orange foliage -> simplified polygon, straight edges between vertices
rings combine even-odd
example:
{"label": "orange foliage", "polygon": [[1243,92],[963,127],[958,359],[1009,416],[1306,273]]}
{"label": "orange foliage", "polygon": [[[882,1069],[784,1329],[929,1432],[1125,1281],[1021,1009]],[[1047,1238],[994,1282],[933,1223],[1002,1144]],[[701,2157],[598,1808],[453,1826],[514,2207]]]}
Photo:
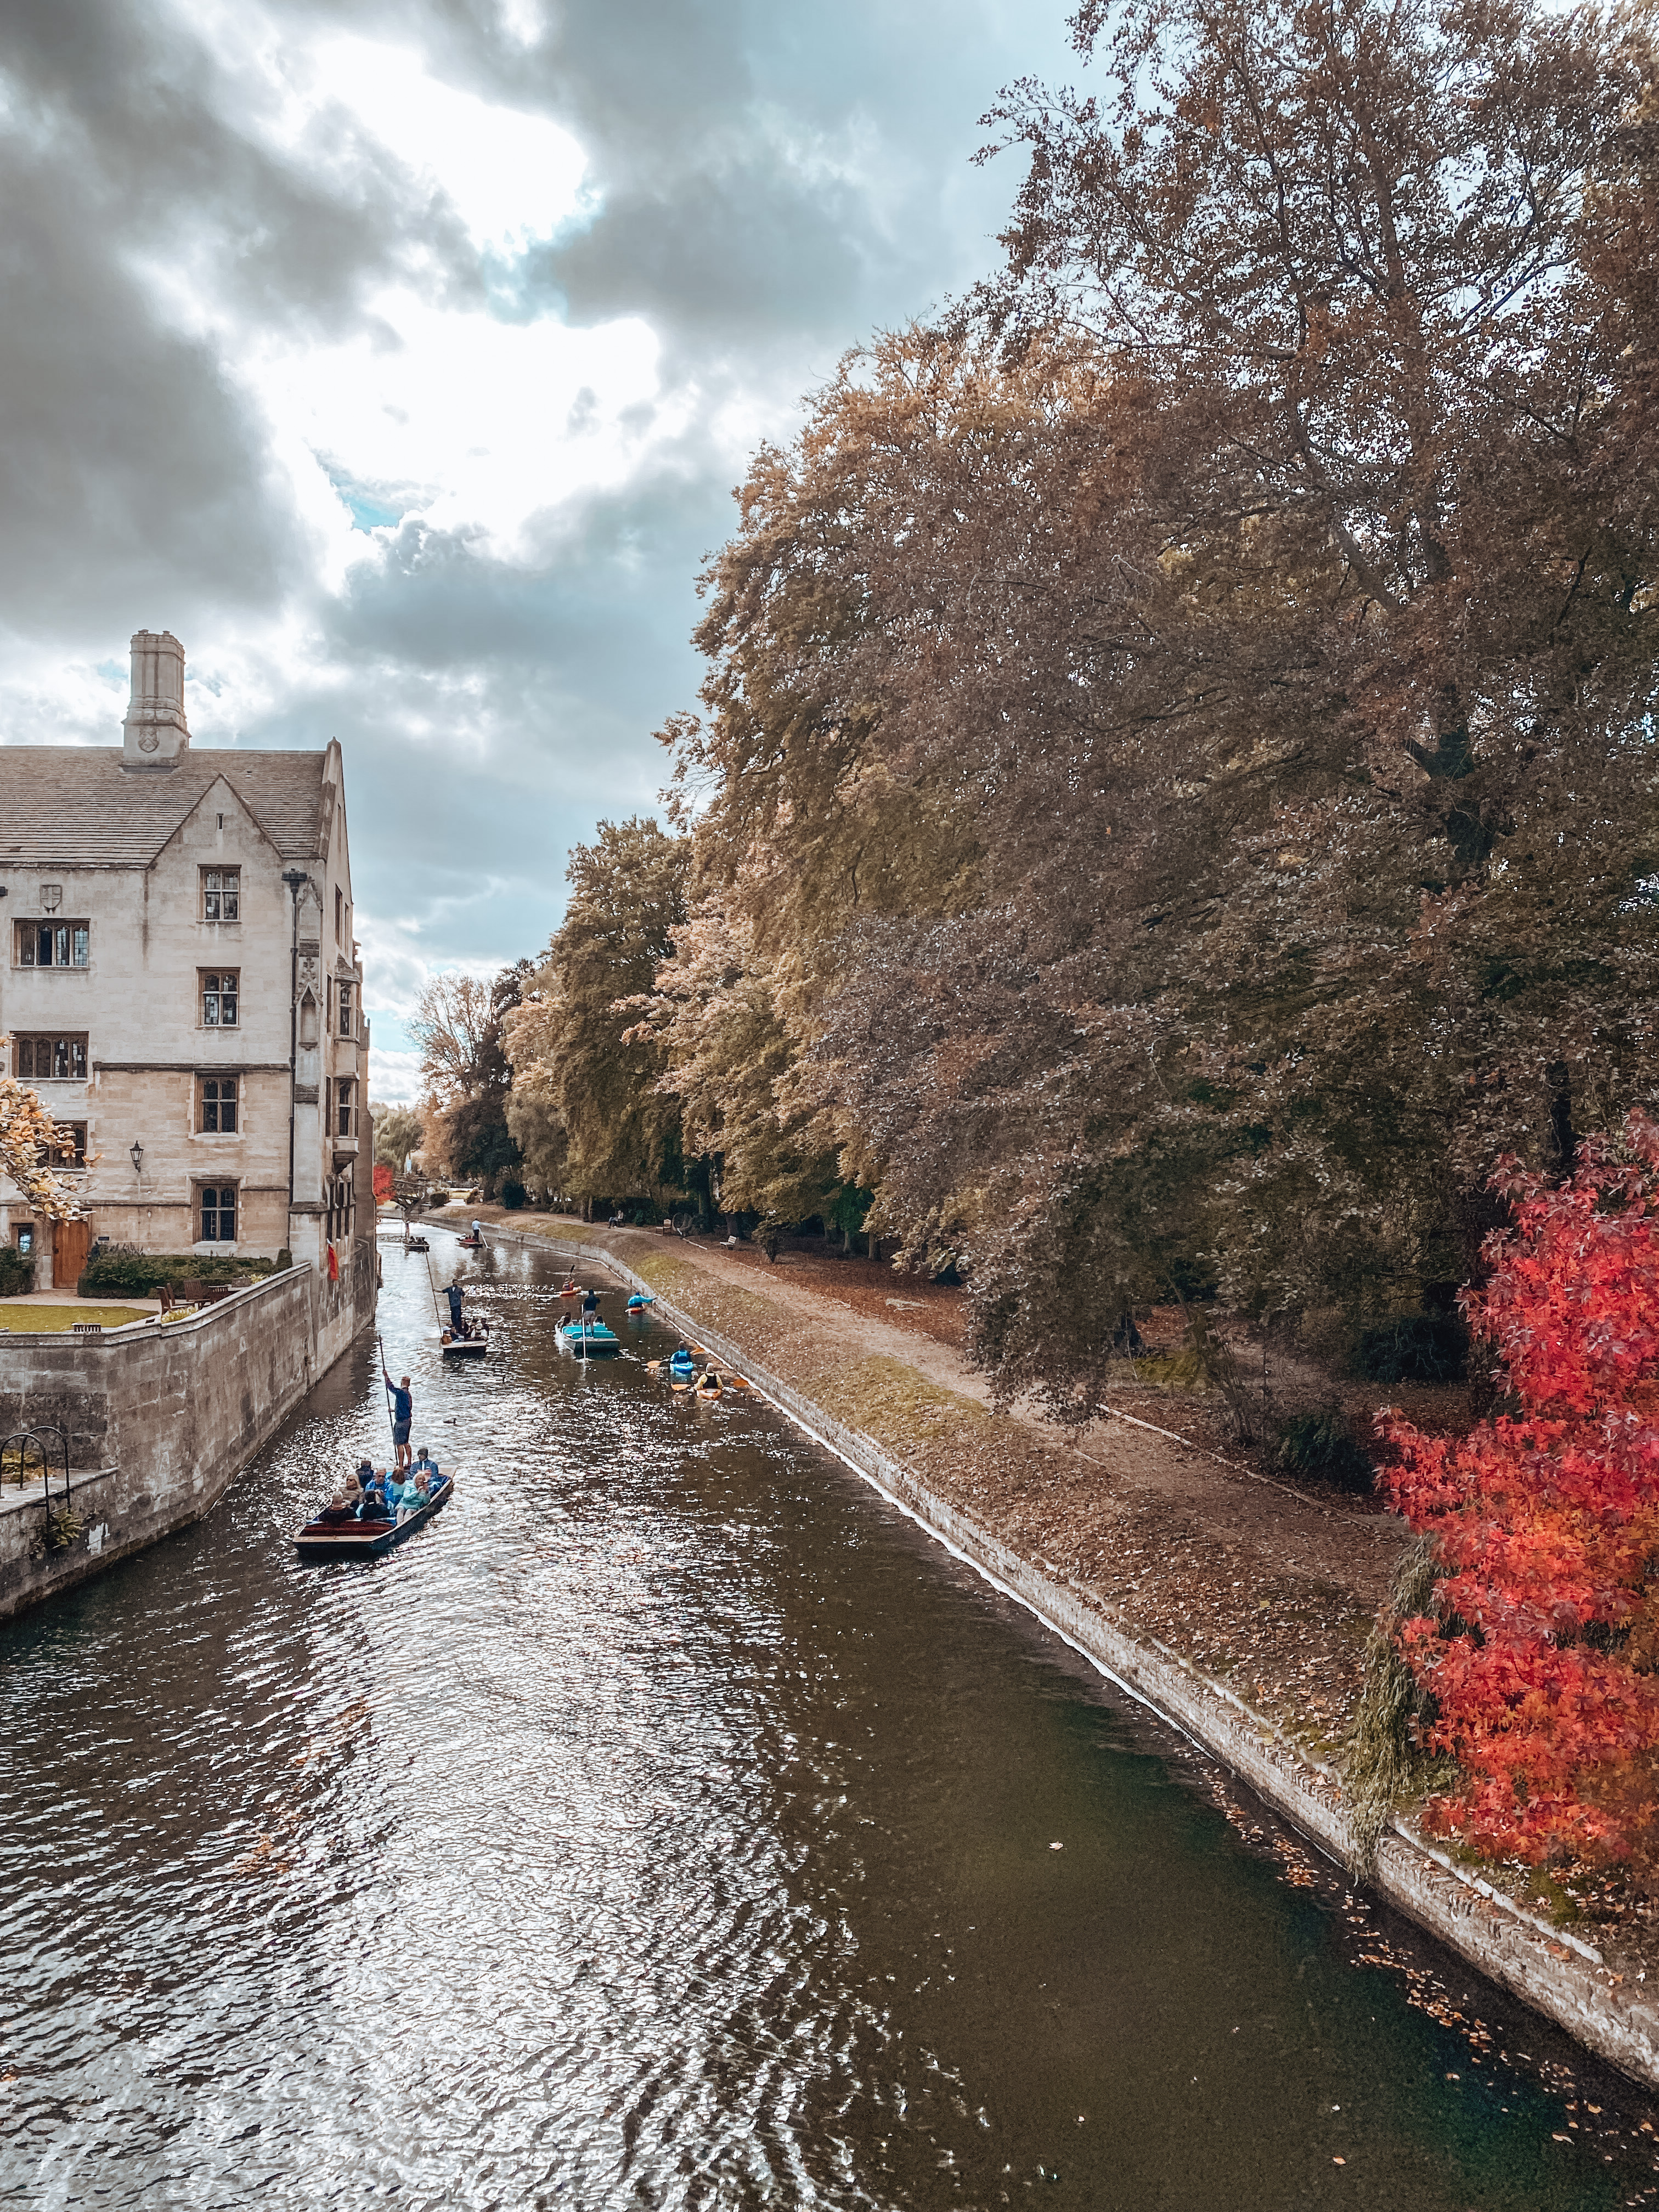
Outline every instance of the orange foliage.
{"label": "orange foliage", "polygon": [[385,1203],[392,1197],[394,1179],[392,1169],[384,1163],[376,1163],[373,1171],[373,1193],[376,1203]]}
{"label": "orange foliage", "polygon": [[1429,1437],[1389,1413],[1378,1425],[1401,1455],[1387,1484],[1413,1527],[1433,1535],[1446,1573],[1434,1613],[1404,1624],[1401,1649],[1432,1700],[1429,1743],[1462,1762],[1462,1784],[1429,1807],[1430,1826],[1534,1863],[1563,1851],[1624,1859],[1650,1838],[1659,1743],[1659,1647],[1653,1604],[1659,1581],[1659,1126],[1633,1112],[1619,1142],[1586,1140],[1574,1176],[1557,1188],[1504,1158],[1492,1182],[1511,1204],[1514,1226],[1487,1239],[1488,1285],[1463,1300],[1474,1328],[1497,1349],[1516,1410],[1480,1425],[1460,1443]]}

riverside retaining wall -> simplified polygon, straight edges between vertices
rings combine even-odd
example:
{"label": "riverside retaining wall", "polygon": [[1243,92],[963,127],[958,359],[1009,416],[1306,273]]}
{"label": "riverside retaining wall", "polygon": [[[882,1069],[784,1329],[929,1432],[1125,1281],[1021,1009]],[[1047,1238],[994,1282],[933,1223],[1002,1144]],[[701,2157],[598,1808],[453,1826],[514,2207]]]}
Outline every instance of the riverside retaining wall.
{"label": "riverside retaining wall", "polygon": [[[360,1239],[354,1267],[332,1285],[306,1263],[240,1291],[197,1316],[96,1335],[0,1331],[0,1435],[59,1423],[69,1431],[71,1507],[81,1525],[68,1545],[52,1547],[40,1485],[0,1486],[0,1619],[56,1594],[202,1516],[373,1316],[375,1253]],[[52,1504],[61,1500],[62,1477],[53,1477]]]}
{"label": "riverside retaining wall", "polygon": [[[651,1295],[661,1317],[736,1371],[939,1540],[1027,1607],[1128,1692],[1208,1750],[1332,1860],[1346,1864],[1350,1845],[1339,1783],[1233,1692],[1078,1586],[1045,1572],[933,1493],[866,1435],[845,1428],[726,1336],[711,1332],[603,1247],[515,1234],[492,1224],[489,1234],[604,1267],[627,1284]],[[1659,1996],[1613,1976],[1595,1948],[1540,1922],[1425,1843],[1406,1822],[1383,1838],[1370,1887],[1461,1957],[1644,2086],[1659,2089]]]}

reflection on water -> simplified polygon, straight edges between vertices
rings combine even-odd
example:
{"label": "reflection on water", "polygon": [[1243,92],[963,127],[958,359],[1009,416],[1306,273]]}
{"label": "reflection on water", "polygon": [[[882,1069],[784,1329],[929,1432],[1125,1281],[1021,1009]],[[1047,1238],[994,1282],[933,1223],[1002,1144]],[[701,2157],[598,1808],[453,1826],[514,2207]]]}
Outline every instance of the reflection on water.
{"label": "reflection on water", "polygon": [[465,1258],[434,1237],[438,1272],[465,1266],[496,1322],[496,1356],[460,1373],[441,1369],[424,1263],[388,1245],[380,1320],[393,1364],[416,1378],[416,1440],[461,1470],[457,1499],[430,1528],[381,1564],[301,1568],[286,1540],[348,1459],[386,1456],[383,1401],[370,1346],[340,1365],[205,1522],[3,1632],[6,1991],[0,2039],[0,2203],[33,2206],[1088,2206],[1134,2208],[1583,2208],[1644,2201],[1656,2180],[1638,2098],[1478,1986],[1469,1993],[1497,2042],[1572,2068],[1572,2081],[1505,2065],[1409,2002],[1405,1977],[1367,1966],[1334,1886],[1293,1887],[1222,1817],[1193,1758],[1117,1711],[1079,1662],[761,1404],[670,1402],[639,1364],[662,1333],[633,1322],[624,1359],[584,1368],[553,1348],[554,1270],[529,1253]]}

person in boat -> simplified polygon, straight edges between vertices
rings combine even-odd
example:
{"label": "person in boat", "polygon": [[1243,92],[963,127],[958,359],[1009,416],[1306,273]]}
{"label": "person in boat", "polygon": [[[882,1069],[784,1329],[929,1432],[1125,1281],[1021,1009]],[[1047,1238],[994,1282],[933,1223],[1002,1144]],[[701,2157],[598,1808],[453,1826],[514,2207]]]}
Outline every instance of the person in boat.
{"label": "person in boat", "polygon": [[481,1241],[482,1236],[482,1222],[475,1218],[471,1224],[471,1234],[474,1239]]}
{"label": "person in boat", "polygon": [[708,1391],[712,1395],[722,1389],[721,1376],[712,1363],[705,1370],[701,1379],[699,1387]]}
{"label": "person in boat", "polygon": [[459,1338],[467,1334],[464,1322],[463,1304],[463,1291],[459,1281],[452,1281],[445,1291],[449,1309],[452,1334]]}
{"label": "person in boat", "polygon": [[362,1502],[357,1510],[358,1519],[373,1519],[386,1517],[390,1511],[386,1492],[386,1477],[385,1469],[376,1470],[370,1468],[367,1480],[362,1484]]}
{"label": "person in boat", "polygon": [[392,1435],[395,1449],[395,1470],[400,1473],[409,1466],[410,1455],[409,1440],[412,1422],[412,1395],[410,1376],[404,1375],[396,1385],[387,1371],[383,1369],[383,1380],[392,1395]]}
{"label": "person in boat", "polygon": [[349,1474],[319,1517],[327,1521],[339,1521],[359,1517],[363,1495],[358,1475],[355,1473]]}
{"label": "person in boat", "polygon": [[595,1320],[599,1317],[599,1295],[596,1290],[589,1289],[583,1297],[581,1307],[582,1316],[585,1322]]}
{"label": "person in boat", "polygon": [[695,1362],[689,1348],[683,1343],[678,1346],[669,1362],[670,1376],[676,1381],[690,1382],[695,1379]]}
{"label": "person in boat", "polygon": [[428,1447],[423,1446],[419,1449],[414,1465],[413,1472],[417,1483],[424,1481],[428,1495],[442,1480],[441,1472],[437,1463],[430,1458]]}

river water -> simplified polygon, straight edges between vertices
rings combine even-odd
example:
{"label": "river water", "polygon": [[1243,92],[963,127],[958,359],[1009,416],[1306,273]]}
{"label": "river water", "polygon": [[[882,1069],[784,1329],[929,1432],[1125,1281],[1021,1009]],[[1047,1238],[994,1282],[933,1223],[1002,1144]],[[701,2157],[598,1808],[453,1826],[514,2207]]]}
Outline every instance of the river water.
{"label": "river water", "polygon": [[497,1356],[464,1373],[442,1370],[424,1263],[388,1244],[380,1318],[393,1364],[415,1376],[417,1440],[461,1470],[456,1498],[432,1526],[382,1564],[302,1568],[287,1540],[340,1468],[385,1446],[384,1401],[368,1350],[344,1361],[205,1522],[0,1632],[6,1968],[0,1998],[0,2203],[33,2207],[1063,2206],[1231,2212],[1316,2205],[1541,2212],[1648,2201],[1658,2178],[1642,2098],[1373,1909],[1043,1631],[763,1403],[670,1401],[641,1364],[665,1340],[639,1325],[623,1359],[583,1368],[555,1348],[551,1265],[522,1249],[471,1257],[434,1232],[441,1279],[459,1265],[496,1321]]}

